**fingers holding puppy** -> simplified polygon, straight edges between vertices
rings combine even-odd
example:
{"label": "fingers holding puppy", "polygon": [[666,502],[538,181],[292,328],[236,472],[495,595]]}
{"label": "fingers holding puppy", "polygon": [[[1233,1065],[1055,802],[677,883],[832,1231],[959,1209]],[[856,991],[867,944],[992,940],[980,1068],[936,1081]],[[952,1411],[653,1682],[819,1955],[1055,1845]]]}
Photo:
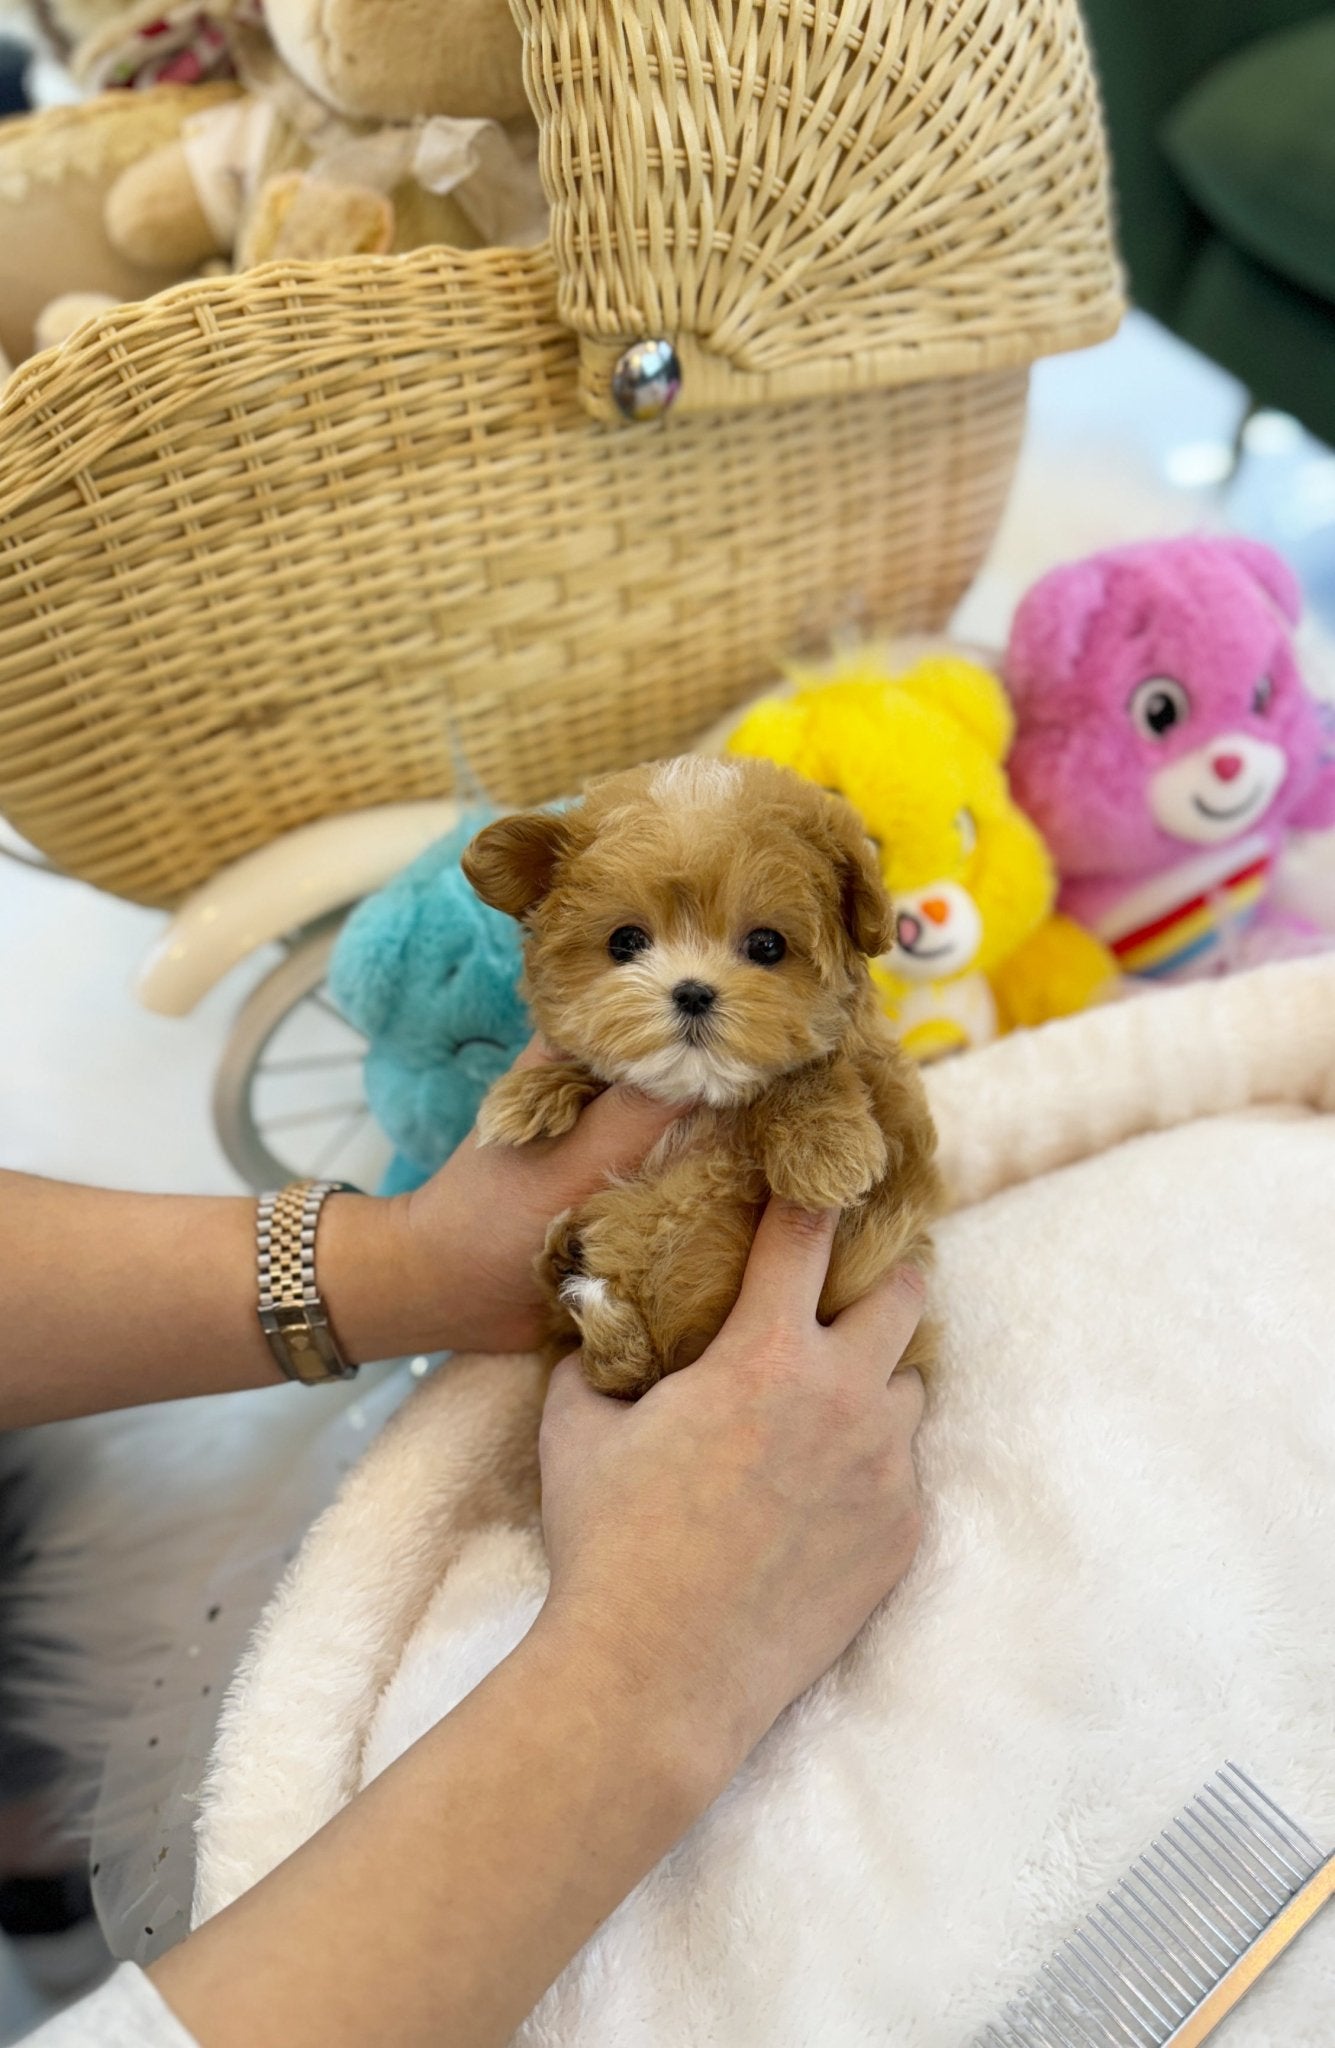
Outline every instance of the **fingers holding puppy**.
{"label": "fingers holding puppy", "polygon": [[[773,1197],[762,1215],[729,1329],[742,1338],[767,1337],[775,1355],[813,1356],[812,1339],[819,1339],[817,1351],[833,1350],[841,1371],[885,1384],[906,1359],[906,1366],[916,1365],[917,1339],[925,1304],[926,1282],[921,1272],[907,1263],[888,1273],[822,1331],[817,1324],[818,1307],[826,1283],[838,1220],[837,1210],[808,1210]],[[921,1394],[922,1383],[915,1370],[912,1376]]]}
{"label": "fingers holding puppy", "polygon": [[757,1228],[735,1307],[728,1321],[734,1332],[743,1335],[780,1329],[804,1335],[815,1325],[817,1309],[827,1274],[839,1213],[836,1209],[809,1209],[776,1197],[768,1201]]}
{"label": "fingers holding puppy", "polygon": [[901,1264],[878,1280],[860,1299],[843,1310],[831,1325],[831,1332],[853,1363],[885,1381],[911,1373],[921,1389],[923,1383],[917,1371],[930,1327],[923,1322],[926,1299],[926,1280],[921,1271],[911,1264]]}

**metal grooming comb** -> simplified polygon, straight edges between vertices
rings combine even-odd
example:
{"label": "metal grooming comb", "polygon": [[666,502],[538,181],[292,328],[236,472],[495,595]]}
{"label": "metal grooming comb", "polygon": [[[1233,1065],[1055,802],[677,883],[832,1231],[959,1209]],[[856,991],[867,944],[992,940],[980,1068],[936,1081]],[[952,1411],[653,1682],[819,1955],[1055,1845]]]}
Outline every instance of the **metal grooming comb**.
{"label": "metal grooming comb", "polygon": [[1187,1806],[1044,1967],[1031,1989],[977,2036],[972,2048],[1195,2048],[1207,2039],[1257,1979],[1335,1894],[1335,1854],[1325,1852],[1236,1765],[1228,1762]]}

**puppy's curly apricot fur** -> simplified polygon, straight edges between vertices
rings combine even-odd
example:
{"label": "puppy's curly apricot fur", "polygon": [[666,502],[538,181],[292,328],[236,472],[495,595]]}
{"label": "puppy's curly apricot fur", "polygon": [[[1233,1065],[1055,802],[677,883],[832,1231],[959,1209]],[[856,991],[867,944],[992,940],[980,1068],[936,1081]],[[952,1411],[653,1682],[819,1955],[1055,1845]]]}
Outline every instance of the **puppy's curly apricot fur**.
{"label": "puppy's curly apricot fur", "polygon": [[[875,1001],[866,961],[890,946],[890,915],[873,852],[851,807],[772,763],[684,758],[599,779],[570,810],[505,817],[480,833],[464,855],[464,870],[480,898],[524,923],[527,1002],[557,1060],[504,1076],[487,1095],[477,1123],[483,1142],[521,1144],[569,1130],[586,1101],[616,1081],[689,1106],[635,1175],[620,1179],[552,1225],[542,1268],[552,1307],[550,1356],[581,1343],[587,1377],[603,1391],[631,1397],[701,1354],[732,1309],[761,1209],[771,1193],[805,1207],[842,1210],[819,1312],[828,1321],[899,1262],[927,1263],[930,1225],[942,1205],[931,1124],[917,1071],[900,1050]],[[928,1366],[933,1338],[924,1324],[905,1362]]]}

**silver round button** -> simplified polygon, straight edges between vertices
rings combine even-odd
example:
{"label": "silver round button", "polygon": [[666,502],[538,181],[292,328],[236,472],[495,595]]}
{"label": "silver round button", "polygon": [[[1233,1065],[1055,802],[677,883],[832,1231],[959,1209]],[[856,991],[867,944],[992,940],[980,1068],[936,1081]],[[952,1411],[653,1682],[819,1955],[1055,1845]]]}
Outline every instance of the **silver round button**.
{"label": "silver round button", "polygon": [[682,381],[680,361],[671,343],[662,337],[639,341],[625,351],[616,364],[612,379],[612,394],[617,407],[629,421],[644,422],[661,417],[672,407],[680,392]]}

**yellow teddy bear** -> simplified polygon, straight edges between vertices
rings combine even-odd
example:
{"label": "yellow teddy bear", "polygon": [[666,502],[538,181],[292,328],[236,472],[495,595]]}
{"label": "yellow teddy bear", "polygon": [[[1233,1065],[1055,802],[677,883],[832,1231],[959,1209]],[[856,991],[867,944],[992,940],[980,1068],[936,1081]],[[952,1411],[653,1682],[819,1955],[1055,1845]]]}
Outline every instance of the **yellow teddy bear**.
{"label": "yellow teddy bear", "polygon": [[987,1043],[1000,1031],[1077,1011],[1112,989],[1117,968],[1106,948],[1054,910],[1055,876],[1045,845],[1011,797],[1003,764],[1013,733],[1012,711],[999,680],[973,662],[950,654],[931,654],[900,676],[891,676],[872,653],[846,658],[824,679],[811,672],[793,672],[794,690],[758,701],[726,739],[727,752],[768,757],[847,797],[863,817],[880,853],[883,876],[896,913],[896,943],[872,970],[888,1014],[897,1021],[906,1047],[920,1060]]}

